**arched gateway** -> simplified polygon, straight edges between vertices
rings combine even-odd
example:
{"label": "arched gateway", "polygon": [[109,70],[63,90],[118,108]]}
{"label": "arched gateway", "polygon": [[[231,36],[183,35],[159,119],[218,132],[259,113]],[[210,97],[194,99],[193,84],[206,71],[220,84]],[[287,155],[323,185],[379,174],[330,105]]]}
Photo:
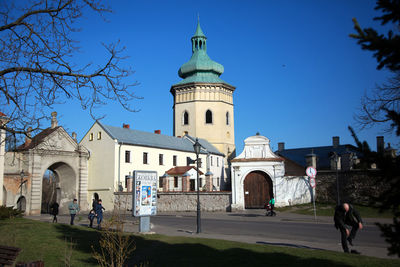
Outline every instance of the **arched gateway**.
{"label": "arched gateway", "polygon": [[246,138],[243,152],[237,157],[231,161],[232,167],[232,204],[231,206],[233,210],[238,210],[254,208],[263,208],[265,203],[270,197],[274,196],[277,201],[282,196],[276,190],[276,186],[282,183],[285,171],[283,159],[275,154],[271,151],[269,139],[263,136],[257,135]]}
{"label": "arched gateway", "polygon": [[52,125],[32,138],[27,138],[24,144],[20,146],[14,152],[6,152],[5,157],[4,185],[6,192],[6,206],[17,206],[17,200],[24,197],[26,201],[26,214],[37,215],[43,211],[43,199],[44,190],[48,190],[44,184],[46,172],[50,171],[54,173],[54,184],[49,192],[54,195],[50,197],[51,202],[56,201],[60,204],[60,213],[68,213],[68,204],[76,197],[82,210],[89,207],[87,198],[88,172],[87,170],[89,154],[85,147],[78,145],[75,133],[72,138],[61,126],[57,126],[56,113],[52,112]]}
{"label": "arched gateway", "polygon": [[248,174],[244,180],[244,191],[245,207],[246,209],[257,208],[263,208],[265,203],[273,196],[273,186],[271,178],[265,173],[261,171],[253,171]]}

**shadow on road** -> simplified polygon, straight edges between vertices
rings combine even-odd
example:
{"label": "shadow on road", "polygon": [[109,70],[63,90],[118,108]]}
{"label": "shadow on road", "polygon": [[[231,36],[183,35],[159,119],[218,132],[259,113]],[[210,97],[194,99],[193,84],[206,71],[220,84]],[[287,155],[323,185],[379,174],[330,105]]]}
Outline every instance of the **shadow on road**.
{"label": "shadow on road", "polygon": [[277,246],[282,246],[298,248],[302,248],[316,250],[324,250],[326,249],[317,248],[301,245],[286,243],[278,243],[270,242],[260,241],[255,242],[258,244],[270,245]]}
{"label": "shadow on road", "polygon": [[240,214],[236,213],[234,214],[228,214],[228,216],[244,217],[266,217],[265,214]]}

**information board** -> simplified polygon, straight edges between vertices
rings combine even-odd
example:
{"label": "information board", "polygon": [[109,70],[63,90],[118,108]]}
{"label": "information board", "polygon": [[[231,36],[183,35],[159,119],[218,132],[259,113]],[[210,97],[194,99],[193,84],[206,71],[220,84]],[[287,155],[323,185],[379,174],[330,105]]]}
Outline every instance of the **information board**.
{"label": "information board", "polygon": [[157,207],[157,184],[158,176],[156,171],[134,171],[134,181],[132,193],[133,195],[132,197],[133,201],[132,205],[133,209],[132,210],[133,216],[147,216],[156,215]]}

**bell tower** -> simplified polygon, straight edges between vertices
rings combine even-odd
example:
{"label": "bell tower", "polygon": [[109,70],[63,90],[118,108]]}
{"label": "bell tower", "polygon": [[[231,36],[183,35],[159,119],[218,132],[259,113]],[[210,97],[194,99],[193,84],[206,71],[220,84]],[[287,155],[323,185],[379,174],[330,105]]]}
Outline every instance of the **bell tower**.
{"label": "bell tower", "polygon": [[189,61],[183,64],[177,74],[183,79],[171,87],[170,91],[174,98],[173,115],[174,136],[182,136],[186,134],[195,137],[203,138],[215,146],[221,153],[225,154],[225,166],[228,167],[229,159],[234,158],[235,154],[234,131],[234,117],[233,94],[235,87],[225,82],[219,77],[224,71],[224,67],[220,64],[210,59],[207,53],[208,44],[207,39],[202,30],[198,21],[196,30],[194,35],[191,39],[192,49],[192,55]]}

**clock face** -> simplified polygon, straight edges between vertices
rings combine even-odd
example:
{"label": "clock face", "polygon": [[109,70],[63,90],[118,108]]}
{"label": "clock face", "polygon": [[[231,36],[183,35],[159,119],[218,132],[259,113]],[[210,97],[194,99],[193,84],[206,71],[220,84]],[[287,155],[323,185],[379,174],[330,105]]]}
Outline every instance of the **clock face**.
{"label": "clock face", "polygon": [[307,176],[311,177],[315,177],[317,173],[316,169],[312,167],[308,167],[306,170],[306,172]]}

